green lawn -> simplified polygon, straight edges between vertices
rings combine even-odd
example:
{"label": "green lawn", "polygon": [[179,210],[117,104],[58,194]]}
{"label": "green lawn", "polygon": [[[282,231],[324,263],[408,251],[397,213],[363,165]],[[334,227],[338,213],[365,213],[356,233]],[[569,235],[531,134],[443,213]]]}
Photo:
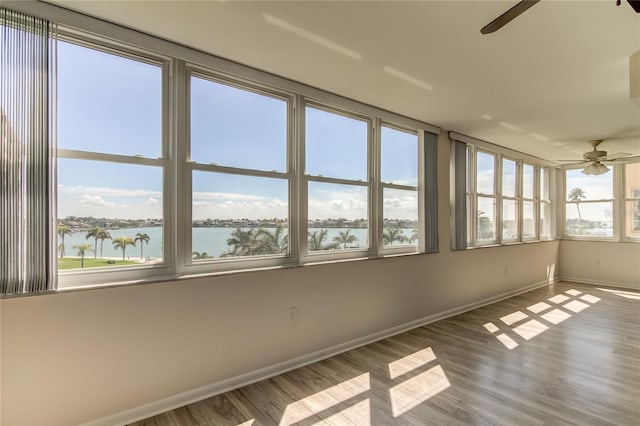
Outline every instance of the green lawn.
{"label": "green lawn", "polygon": [[[99,258],[95,259],[93,258],[85,257],[84,264],[84,268],[105,267],[132,265],[137,263],[133,261],[114,260]],[[71,258],[68,257],[64,258],[58,258],[58,270],[73,269],[77,269],[81,268],[81,259],[77,258]]]}

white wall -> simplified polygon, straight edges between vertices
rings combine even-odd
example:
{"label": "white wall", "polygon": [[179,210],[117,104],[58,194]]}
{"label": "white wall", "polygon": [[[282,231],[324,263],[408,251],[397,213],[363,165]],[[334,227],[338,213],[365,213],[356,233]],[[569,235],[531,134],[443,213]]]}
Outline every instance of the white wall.
{"label": "white wall", "polygon": [[634,243],[621,243],[563,240],[560,243],[560,276],[565,280],[625,287],[640,289],[640,244]]}
{"label": "white wall", "polygon": [[[441,253],[310,266],[124,287],[118,287],[0,300],[2,327],[2,401],[2,424],[67,425],[90,421],[268,366],[454,308],[549,280],[549,271],[555,270],[559,249],[558,241],[453,252],[449,250],[448,158],[449,146],[447,138],[441,135],[439,142],[440,205],[439,209]],[[299,306],[299,322],[290,323],[288,307]]]}

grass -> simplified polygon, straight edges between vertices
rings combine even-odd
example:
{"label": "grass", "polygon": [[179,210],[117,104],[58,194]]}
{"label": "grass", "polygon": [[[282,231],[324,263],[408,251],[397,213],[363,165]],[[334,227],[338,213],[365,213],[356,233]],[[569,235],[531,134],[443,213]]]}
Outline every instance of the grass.
{"label": "grass", "polygon": [[[119,266],[132,265],[137,263],[133,261],[127,261],[98,258],[94,259],[94,258],[85,257],[84,264],[84,268],[107,267]],[[81,258],[71,258],[67,257],[65,258],[58,258],[58,270],[73,269],[81,269]]]}

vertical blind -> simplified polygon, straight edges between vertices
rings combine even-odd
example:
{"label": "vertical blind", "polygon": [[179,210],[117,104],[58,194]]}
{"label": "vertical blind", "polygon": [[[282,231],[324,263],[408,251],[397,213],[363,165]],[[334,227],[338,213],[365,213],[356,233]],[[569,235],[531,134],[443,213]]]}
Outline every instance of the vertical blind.
{"label": "vertical blind", "polygon": [[55,256],[50,256],[55,243],[52,239],[55,214],[52,202],[53,172],[55,161],[50,112],[52,94],[51,75],[54,70],[51,51],[53,44],[49,36],[51,27],[48,21],[0,8],[0,295],[40,292],[55,288]]}

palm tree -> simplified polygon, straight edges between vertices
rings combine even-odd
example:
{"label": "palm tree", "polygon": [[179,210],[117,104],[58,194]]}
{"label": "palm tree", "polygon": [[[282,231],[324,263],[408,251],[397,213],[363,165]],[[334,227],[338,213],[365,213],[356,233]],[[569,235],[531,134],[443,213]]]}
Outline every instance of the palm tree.
{"label": "palm tree", "polygon": [[485,240],[494,238],[494,230],[492,221],[482,210],[478,210],[478,238]]}
{"label": "palm tree", "polygon": [[579,206],[581,199],[586,199],[586,193],[583,189],[579,188],[574,188],[569,191],[568,197],[570,201],[576,202],[576,205],[579,218],[579,230],[582,226],[582,222],[580,208]]}
{"label": "palm tree", "polygon": [[288,234],[283,235],[285,228],[282,224],[278,224],[273,232],[263,229],[259,229],[256,233],[256,243],[257,245],[253,251],[253,254],[269,254],[286,253],[288,249]]}
{"label": "palm tree", "polygon": [[78,256],[81,256],[81,268],[84,268],[84,263],[85,253],[88,251],[93,251],[90,244],[84,244],[74,245],[73,247],[74,249],[78,249]]}
{"label": "palm tree", "polygon": [[89,230],[86,236],[86,239],[93,238],[94,238],[94,258],[97,258],[97,244],[99,237],[101,231],[102,233],[102,229],[98,226],[94,226],[93,228]]}
{"label": "palm tree", "polygon": [[401,243],[408,242],[410,241],[409,238],[405,236],[401,230],[397,228],[385,228],[383,232],[383,241],[384,245],[393,245],[394,242],[397,241]]}
{"label": "palm tree", "polygon": [[323,230],[310,232],[308,234],[309,237],[308,242],[308,250],[327,250],[334,249],[338,247],[338,243],[326,244],[324,242],[328,234],[328,229],[321,229]]}
{"label": "palm tree", "polygon": [[333,241],[339,245],[341,244],[343,249],[346,249],[349,244],[352,244],[358,241],[358,238],[354,235],[350,234],[351,230],[351,229],[346,230],[348,231],[339,231],[339,235],[333,238]]}
{"label": "palm tree", "polygon": [[112,238],[109,232],[105,230],[101,230],[99,233],[97,238],[101,240],[101,244],[100,251],[101,257],[103,257],[103,244],[105,239],[112,239]]}
{"label": "palm tree", "polygon": [[192,259],[207,259],[211,257],[205,252],[199,253],[201,252],[194,251],[192,254]]}
{"label": "palm tree", "polygon": [[113,243],[115,249],[121,249],[123,254],[122,259],[124,262],[125,258],[125,253],[127,245],[135,246],[135,240],[130,237],[126,237],[123,236],[112,239]]}
{"label": "palm tree", "polygon": [[65,252],[65,248],[64,241],[65,235],[69,235],[73,232],[69,226],[64,224],[59,224],[57,228],[58,235],[60,236],[61,240],[61,244],[58,246],[60,251],[60,257],[64,259]]}
{"label": "palm tree", "polygon": [[232,254],[235,255],[239,255],[243,256],[252,254],[252,252],[256,244],[256,237],[253,230],[244,231],[238,228],[230,234],[232,238],[227,239],[227,245],[231,246],[233,247]]}
{"label": "palm tree", "polygon": [[143,253],[143,249],[144,243],[148,243],[150,239],[149,235],[145,233],[137,233],[134,241],[140,241],[141,245],[140,244],[141,250],[141,259],[143,259],[144,258]]}
{"label": "palm tree", "polygon": [[412,242],[419,240],[419,230],[417,229],[413,229],[410,238],[410,242],[414,243]]}

